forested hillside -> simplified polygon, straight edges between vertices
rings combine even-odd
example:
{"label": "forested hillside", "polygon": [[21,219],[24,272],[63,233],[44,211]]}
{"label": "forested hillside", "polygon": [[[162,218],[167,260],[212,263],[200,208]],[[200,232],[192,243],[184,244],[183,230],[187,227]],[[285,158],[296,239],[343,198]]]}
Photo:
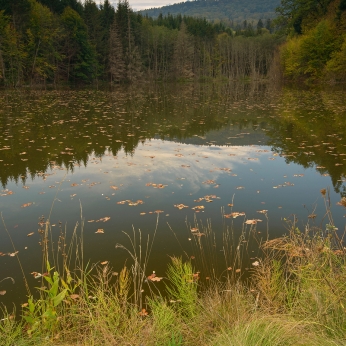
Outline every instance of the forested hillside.
{"label": "forested hillside", "polygon": [[0,85],[7,87],[17,87],[23,85],[46,85],[92,83],[96,85],[101,82],[122,83],[142,83],[148,80],[196,80],[254,78],[260,78],[268,76],[279,39],[269,32],[270,27],[261,21],[253,25],[245,22],[235,31],[221,23],[213,24],[204,19],[176,15],[160,16],[157,20],[132,11],[127,0],[120,1],[115,9],[107,0],[99,7],[93,0],[86,0],[83,4],[77,0],[0,0]]}
{"label": "forested hillside", "polygon": [[147,10],[141,11],[142,14],[157,18],[161,12],[163,16],[170,14],[175,15],[180,14],[190,16],[205,18],[210,21],[222,21],[228,24],[239,24],[244,21],[257,23],[259,19],[271,19],[275,17],[275,10],[280,4],[280,0],[196,0],[194,1],[188,1],[158,8],[152,8]]}
{"label": "forested hillside", "polygon": [[279,22],[282,27],[288,36],[287,42],[281,48],[280,52],[285,78],[292,80],[305,80],[309,82],[324,81],[331,82],[346,81],[346,0],[324,0],[319,2],[300,0],[283,0],[278,12],[280,13]]}

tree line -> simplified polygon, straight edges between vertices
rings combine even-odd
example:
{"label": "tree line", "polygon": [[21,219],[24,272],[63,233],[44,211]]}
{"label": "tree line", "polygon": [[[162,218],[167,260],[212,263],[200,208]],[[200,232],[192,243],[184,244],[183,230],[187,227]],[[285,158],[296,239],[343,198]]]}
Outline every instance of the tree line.
{"label": "tree line", "polygon": [[273,60],[275,50],[280,40],[272,34],[263,22],[259,21],[256,26],[245,23],[238,31],[219,23],[210,23],[205,19],[175,15],[160,16],[155,19],[133,12],[127,0],[120,0],[115,8],[106,0],[99,6],[92,0],[86,0],[83,4],[77,0],[0,0],[0,85],[7,87],[44,84],[81,83],[95,84],[103,82],[120,83],[133,83],[151,79],[160,80],[201,80],[219,78],[230,79],[247,78],[261,78],[267,76]]}
{"label": "tree line", "polygon": [[227,25],[234,25],[241,24],[245,19],[248,23],[252,21],[256,22],[260,19],[267,18],[273,19],[275,16],[275,8],[280,5],[280,0],[245,0],[241,1],[227,0],[193,0],[174,3],[171,5],[147,9],[140,11],[143,15],[147,14],[152,17],[157,18],[160,14],[166,15],[171,14],[176,15],[180,14],[188,16],[199,17],[203,17],[212,22],[223,22]]}

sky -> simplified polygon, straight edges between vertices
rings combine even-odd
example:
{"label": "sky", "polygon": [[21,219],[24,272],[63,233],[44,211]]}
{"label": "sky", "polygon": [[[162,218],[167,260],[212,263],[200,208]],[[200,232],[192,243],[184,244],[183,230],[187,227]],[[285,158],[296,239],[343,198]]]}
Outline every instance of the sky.
{"label": "sky", "polygon": [[[151,0],[129,0],[130,5],[133,10],[141,10],[156,7],[161,7],[167,5],[173,4],[174,3],[181,2],[184,0],[176,0],[178,1],[170,0],[157,0],[159,1]],[[117,0],[110,0],[110,2],[114,4],[112,5],[117,5]],[[98,0],[95,2],[102,3],[103,3],[103,0]]]}

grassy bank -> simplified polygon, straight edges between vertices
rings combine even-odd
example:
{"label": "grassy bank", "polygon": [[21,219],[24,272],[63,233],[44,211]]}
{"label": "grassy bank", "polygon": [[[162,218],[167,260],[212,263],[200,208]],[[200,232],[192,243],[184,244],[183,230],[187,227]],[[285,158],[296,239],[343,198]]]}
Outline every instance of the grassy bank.
{"label": "grassy bank", "polygon": [[[102,263],[93,268],[81,268],[70,273],[67,266],[70,261],[64,260],[59,273],[49,263],[49,256],[44,255],[46,265],[44,274],[36,273],[42,280],[39,299],[30,298],[17,314],[21,316],[19,320],[13,317],[15,312],[5,312],[0,324],[0,345],[213,345],[346,345],[346,250],[333,224],[326,197],[328,223],[325,230],[307,226],[304,230],[299,230],[293,220],[286,236],[260,243],[261,256],[252,263],[249,279],[245,280],[239,267],[227,267],[220,278],[211,277],[207,279],[188,261],[173,257],[168,265],[165,278],[146,271],[151,245],[148,241],[137,252],[136,233],[131,240],[132,248],[128,249],[118,245],[129,252],[132,263],[128,262],[119,273],[114,273],[108,263]],[[342,199],[340,205],[346,204],[346,199]],[[49,236],[46,226],[45,238]]]}

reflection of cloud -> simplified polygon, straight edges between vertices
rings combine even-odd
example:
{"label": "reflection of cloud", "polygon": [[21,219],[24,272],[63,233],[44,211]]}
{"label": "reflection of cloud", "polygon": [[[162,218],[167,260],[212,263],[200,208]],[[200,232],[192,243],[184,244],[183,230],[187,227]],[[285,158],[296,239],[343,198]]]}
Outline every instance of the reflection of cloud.
{"label": "reflection of cloud", "polygon": [[[158,140],[145,141],[145,144],[138,147],[133,157],[126,156],[124,152],[119,152],[116,159],[111,155],[102,157],[102,161],[96,160],[89,160],[87,169],[85,172],[90,180],[99,181],[106,178],[110,181],[124,183],[135,182],[139,180],[145,180],[145,183],[150,182],[180,186],[181,182],[189,187],[189,191],[194,192],[200,190],[202,182],[210,179],[215,180],[221,175],[226,172],[220,168],[227,168],[233,171],[241,164],[248,161],[248,157],[254,157],[257,153],[258,147],[218,147],[219,150],[209,150],[214,147],[206,146],[200,146],[190,145]],[[255,164],[259,164],[259,161],[250,161]],[[103,172],[107,171],[107,177]],[[179,178],[184,178],[184,180],[179,180]],[[76,174],[80,173],[77,169]]]}

